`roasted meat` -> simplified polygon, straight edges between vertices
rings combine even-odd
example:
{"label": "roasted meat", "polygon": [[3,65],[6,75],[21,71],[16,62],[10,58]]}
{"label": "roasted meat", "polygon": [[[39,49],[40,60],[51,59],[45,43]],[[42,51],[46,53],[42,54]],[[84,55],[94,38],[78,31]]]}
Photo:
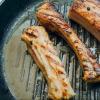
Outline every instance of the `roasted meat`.
{"label": "roasted meat", "polygon": [[68,76],[67,76],[63,66],[61,62],[61,61],[57,55],[57,53],[53,46],[53,45],[49,38],[47,33],[43,27],[41,26],[30,26],[29,28],[25,29],[23,33],[21,39],[22,37],[22,40],[26,43],[29,54],[30,54],[38,66],[39,68],[42,72],[47,82],[48,86],[48,95],[51,99],[55,100],[68,99],[74,96],[75,94],[69,82]]}
{"label": "roasted meat", "polygon": [[76,54],[80,62],[80,64],[82,67],[84,72],[84,76],[83,79],[88,82],[100,82],[100,65],[96,62],[96,58],[92,53],[79,38],[72,28],[65,22],[61,14],[58,13],[55,9],[53,5],[53,4],[47,2],[45,3],[38,8],[36,14],[38,20],[40,24],[44,26],[46,29],[54,32],[54,31],[64,38],[71,47]]}
{"label": "roasted meat", "polygon": [[98,0],[75,0],[69,11],[69,15],[68,13],[69,18],[75,21],[81,25],[85,28],[94,36],[96,37],[94,38],[97,38],[100,42],[100,1]]}

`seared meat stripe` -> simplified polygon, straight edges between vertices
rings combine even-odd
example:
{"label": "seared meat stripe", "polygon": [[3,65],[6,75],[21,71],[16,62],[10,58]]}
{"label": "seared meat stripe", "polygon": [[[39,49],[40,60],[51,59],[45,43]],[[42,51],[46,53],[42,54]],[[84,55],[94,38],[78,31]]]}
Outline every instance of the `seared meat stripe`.
{"label": "seared meat stripe", "polygon": [[69,18],[70,18],[78,23],[88,30],[90,32],[92,32],[90,33],[96,37],[94,38],[97,38],[100,42],[100,1],[98,0],[75,0],[69,11]]}
{"label": "seared meat stripe", "polygon": [[57,33],[65,39],[74,51],[76,54],[80,62],[80,64],[82,67],[84,72],[84,76],[83,79],[88,82],[99,82],[100,80],[100,65],[96,62],[96,58],[92,53],[79,38],[72,28],[66,23],[61,15],[55,10],[54,6],[50,3],[46,2],[46,3],[40,6],[37,10],[36,14],[37,18],[41,25],[42,25],[48,30],[57,32]]}
{"label": "seared meat stripe", "polygon": [[22,40],[26,43],[27,47],[29,53],[32,57],[42,72],[47,82],[48,86],[48,95],[51,99],[55,100],[68,99],[74,96],[75,94],[69,82],[68,76],[67,76],[63,66],[61,62],[61,61],[57,55],[57,53],[52,44],[52,43],[49,38],[47,33],[43,27],[41,26],[32,26],[28,28],[23,32],[22,36]]}

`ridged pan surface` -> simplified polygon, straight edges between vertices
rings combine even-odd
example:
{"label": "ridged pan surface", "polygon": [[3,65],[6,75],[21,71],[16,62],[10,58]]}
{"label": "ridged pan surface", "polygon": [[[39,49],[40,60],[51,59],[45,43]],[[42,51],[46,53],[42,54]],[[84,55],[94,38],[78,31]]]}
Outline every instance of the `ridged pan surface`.
{"label": "ridged pan surface", "polygon": [[[21,34],[24,28],[25,28],[31,25],[38,25],[35,14],[36,9],[39,5],[40,4],[44,2],[45,1],[39,1],[37,2],[32,4],[24,10],[22,14],[18,16],[9,31],[9,33],[5,40],[3,56],[4,60],[4,65],[3,70],[4,68],[4,74],[6,81],[7,84],[12,95],[18,100],[47,100],[47,93],[48,89],[46,83],[42,74],[35,63],[27,52],[27,49],[25,45],[26,44],[21,41]],[[66,72],[69,76],[71,83],[72,86],[77,95],[71,100],[100,100],[100,84],[95,84],[93,85],[85,83],[82,79],[82,70],[78,61],[77,58],[72,50],[64,40],[60,37],[55,34],[53,34],[49,32],[49,35],[51,40],[54,44],[55,48],[57,48],[59,55],[59,56],[63,63],[65,68]],[[93,37],[83,28],[79,25],[74,22],[70,21],[66,16],[69,8],[72,2],[71,0],[53,0],[49,2],[53,2],[58,12],[59,12],[64,15],[65,20],[72,26],[77,33],[78,35],[85,44],[93,51],[97,58],[97,60],[100,64],[100,43]]]}

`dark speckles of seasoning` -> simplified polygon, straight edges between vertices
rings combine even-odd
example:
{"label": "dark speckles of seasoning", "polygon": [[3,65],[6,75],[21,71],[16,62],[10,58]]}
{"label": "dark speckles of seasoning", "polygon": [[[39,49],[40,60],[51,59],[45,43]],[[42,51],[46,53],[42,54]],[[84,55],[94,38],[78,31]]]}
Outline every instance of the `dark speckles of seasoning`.
{"label": "dark speckles of seasoning", "polygon": [[90,7],[87,7],[87,10],[90,11]]}

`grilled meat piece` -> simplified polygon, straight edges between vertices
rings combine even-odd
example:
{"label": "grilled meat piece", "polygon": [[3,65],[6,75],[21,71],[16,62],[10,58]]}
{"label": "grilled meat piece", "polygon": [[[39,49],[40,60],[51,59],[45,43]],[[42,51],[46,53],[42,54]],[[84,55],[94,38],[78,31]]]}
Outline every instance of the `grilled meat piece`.
{"label": "grilled meat piece", "polygon": [[75,21],[81,25],[85,28],[94,36],[96,37],[94,38],[97,38],[100,42],[100,1],[98,0],[75,0],[69,11],[69,15],[68,13],[69,18]]}
{"label": "grilled meat piece", "polygon": [[21,39],[22,37],[22,40],[26,43],[29,54],[30,54],[38,66],[39,68],[42,72],[47,82],[48,86],[48,95],[51,99],[55,100],[68,99],[74,96],[75,94],[69,82],[68,76],[67,76],[63,66],[61,62],[61,61],[57,55],[57,53],[53,46],[53,45],[49,38],[47,33],[43,27],[41,26],[32,26],[28,28],[23,32]]}
{"label": "grilled meat piece", "polygon": [[66,23],[61,15],[55,10],[54,6],[50,3],[46,2],[46,3],[42,5],[38,8],[36,13],[37,17],[37,18],[40,23],[41,24],[48,29],[48,30],[57,32],[57,33],[65,39],[74,51],[76,54],[80,62],[80,64],[82,67],[84,72],[84,76],[83,79],[88,82],[100,82],[100,66],[98,63],[97,65],[96,58],[92,53],[85,45],[78,37],[77,35],[71,27]]}

